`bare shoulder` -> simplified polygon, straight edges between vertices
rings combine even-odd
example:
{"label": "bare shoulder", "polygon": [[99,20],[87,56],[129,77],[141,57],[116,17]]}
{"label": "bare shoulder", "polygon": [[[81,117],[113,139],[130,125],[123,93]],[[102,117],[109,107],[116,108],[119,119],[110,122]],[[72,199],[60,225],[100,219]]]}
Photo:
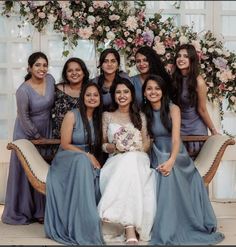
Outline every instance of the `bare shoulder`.
{"label": "bare shoulder", "polygon": [[175,104],[171,104],[170,107],[170,112],[174,112],[172,113],[179,112],[180,114],[180,110],[179,106],[178,106]]}

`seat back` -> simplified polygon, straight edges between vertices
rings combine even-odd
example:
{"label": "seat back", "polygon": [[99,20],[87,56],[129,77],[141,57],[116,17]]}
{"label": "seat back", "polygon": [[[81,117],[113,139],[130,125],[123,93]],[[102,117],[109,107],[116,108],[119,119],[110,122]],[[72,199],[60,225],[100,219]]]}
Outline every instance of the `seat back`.
{"label": "seat back", "polygon": [[200,174],[204,179],[205,185],[208,185],[213,178],[219,165],[225,150],[226,149],[228,145],[232,145],[236,143],[235,142],[234,140],[228,136],[224,135],[212,135],[206,140],[194,162]]}

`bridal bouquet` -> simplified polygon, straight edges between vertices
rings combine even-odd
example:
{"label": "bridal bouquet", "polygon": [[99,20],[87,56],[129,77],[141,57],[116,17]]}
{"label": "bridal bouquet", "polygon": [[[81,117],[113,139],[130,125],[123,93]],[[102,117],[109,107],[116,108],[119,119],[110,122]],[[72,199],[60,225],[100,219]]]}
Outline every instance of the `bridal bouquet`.
{"label": "bridal bouquet", "polygon": [[116,146],[117,150],[120,152],[134,151],[138,151],[142,150],[142,139],[141,134],[139,130],[133,127],[121,127],[114,135],[114,141],[113,141]]}

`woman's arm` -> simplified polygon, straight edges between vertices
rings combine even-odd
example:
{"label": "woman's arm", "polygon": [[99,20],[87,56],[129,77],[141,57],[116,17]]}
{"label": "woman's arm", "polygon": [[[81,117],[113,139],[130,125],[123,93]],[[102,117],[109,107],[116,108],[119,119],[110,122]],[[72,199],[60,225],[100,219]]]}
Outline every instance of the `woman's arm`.
{"label": "woman's arm", "polygon": [[141,114],[142,123],[142,127],[141,132],[143,144],[143,150],[144,152],[148,152],[148,151],[150,147],[150,136],[148,135],[147,126],[146,118],[144,114]]}
{"label": "woman's arm", "polygon": [[217,132],[211,119],[208,112],[206,105],[207,98],[206,96],[207,92],[207,88],[204,79],[201,77],[203,76],[198,76],[197,81],[197,87],[198,105],[198,109],[197,107],[198,112],[202,118],[207,127],[208,127],[213,135],[217,134]]}
{"label": "woman's arm", "polygon": [[63,120],[61,128],[61,147],[66,150],[77,151],[85,154],[90,160],[94,168],[101,168],[101,166],[99,162],[97,160],[94,155],[88,152],[86,152],[80,148],[72,144],[72,137],[73,129],[75,122],[75,116],[73,112],[72,111],[68,111],[70,112],[67,112]]}
{"label": "woman's arm", "polygon": [[158,167],[157,169],[165,176],[169,175],[169,174],[173,167],[177,156],[179,152],[180,144],[180,127],[181,119],[180,110],[178,106],[176,105],[172,105],[170,108],[170,114],[172,122],[172,148],[169,159]]}
{"label": "woman's arm", "polygon": [[103,143],[102,148],[105,153],[109,153],[110,154],[115,152],[116,151],[116,147],[115,144],[111,143],[108,142],[108,135],[107,133],[110,116],[110,113],[108,112],[104,112],[102,117],[103,133]]}
{"label": "woman's arm", "polygon": [[32,121],[30,115],[30,105],[29,98],[27,94],[23,89],[24,88],[19,88],[16,93],[17,112],[17,115],[21,126],[25,134],[29,137],[33,139],[37,139],[41,138],[40,133],[39,133],[37,128],[33,122]]}

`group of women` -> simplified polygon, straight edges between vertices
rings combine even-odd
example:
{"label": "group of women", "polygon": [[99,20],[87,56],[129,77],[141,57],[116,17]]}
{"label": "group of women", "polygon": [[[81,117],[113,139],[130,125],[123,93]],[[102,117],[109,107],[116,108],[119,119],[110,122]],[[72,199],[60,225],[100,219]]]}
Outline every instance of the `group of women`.
{"label": "group of women", "polygon": [[[47,56],[40,52],[33,53],[28,60],[28,74],[16,93],[18,112],[13,136],[14,140],[22,138],[33,139],[48,138],[52,137],[61,139],[61,144],[50,166],[46,184],[46,199],[31,187],[14,151],[11,156],[5,206],[1,221],[8,224],[28,224],[36,221],[44,223],[46,236],[64,244],[101,245],[106,243],[108,236],[101,226],[117,224],[124,230],[112,236],[115,238],[121,234],[128,244],[137,244],[139,240],[148,241],[152,244],[168,245],[195,244],[216,244],[224,239],[223,233],[217,232],[217,221],[205,187],[200,175],[181,140],[180,135],[206,135],[208,127],[212,134],[217,134],[206,108],[206,85],[198,70],[198,59],[196,51],[192,45],[187,44],[180,46],[176,53],[174,74],[167,72],[159,56],[149,47],[142,47],[135,53],[136,63],[139,74],[131,78],[124,72],[119,70],[120,60],[119,53],[111,48],[102,51],[99,62],[100,75],[89,81],[89,73],[84,62],[77,58],[71,58],[65,63],[62,73],[62,82],[56,85],[52,76],[47,74],[48,66]],[[196,146],[190,145],[187,150],[200,149],[201,143]]]}

